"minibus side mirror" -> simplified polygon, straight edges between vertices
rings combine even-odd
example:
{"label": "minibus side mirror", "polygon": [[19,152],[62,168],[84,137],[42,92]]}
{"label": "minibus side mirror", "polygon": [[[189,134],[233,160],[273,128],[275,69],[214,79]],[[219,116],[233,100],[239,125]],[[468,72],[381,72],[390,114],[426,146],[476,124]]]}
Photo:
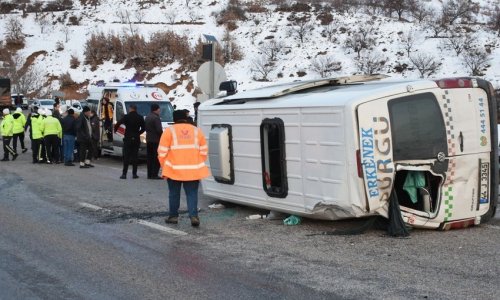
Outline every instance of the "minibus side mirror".
{"label": "minibus side mirror", "polygon": [[233,80],[229,80],[231,81],[225,81],[220,83],[219,90],[222,91],[226,91],[227,95],[228,96],[233,95],[237,93],[237,82]]}

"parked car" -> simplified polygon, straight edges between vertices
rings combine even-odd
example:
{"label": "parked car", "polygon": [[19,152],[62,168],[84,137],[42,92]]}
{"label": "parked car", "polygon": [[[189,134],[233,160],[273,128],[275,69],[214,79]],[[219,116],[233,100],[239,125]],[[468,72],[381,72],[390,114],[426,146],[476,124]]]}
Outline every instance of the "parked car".
{"label": "parked car", "polygon": [[49,109],[51,112],[53,109],[53,104],[56,102],[52,99],[35,99],[33,102],[31,110],[32,113],[33,111],[33,107],[35,106],[39,108],[39,109],[42,108]]}

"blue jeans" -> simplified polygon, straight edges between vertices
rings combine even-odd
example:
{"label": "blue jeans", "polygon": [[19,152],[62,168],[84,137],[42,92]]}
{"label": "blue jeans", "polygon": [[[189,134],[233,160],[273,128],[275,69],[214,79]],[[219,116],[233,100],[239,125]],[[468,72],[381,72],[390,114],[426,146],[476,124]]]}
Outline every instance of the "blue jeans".
{"label": "blue jeans", "polygon": [[75,141],[75,137],[76,136],[72,135],[65,134],[63,137],[63,143],[64,159],[64,163],[69,163],[73,162],[73,156]]}
{"label": "blue jeans", "polygon": [[180,204],[181,185],[183,186],[186,194],[188,210],[190,217],[194,217],[198,216],[198,211],[197,207],[198,201],[198,194],[199,180],[191,181],[179,181],[171,179],[168,179],[169,197],[169,216],[178,216],[178,211]]}

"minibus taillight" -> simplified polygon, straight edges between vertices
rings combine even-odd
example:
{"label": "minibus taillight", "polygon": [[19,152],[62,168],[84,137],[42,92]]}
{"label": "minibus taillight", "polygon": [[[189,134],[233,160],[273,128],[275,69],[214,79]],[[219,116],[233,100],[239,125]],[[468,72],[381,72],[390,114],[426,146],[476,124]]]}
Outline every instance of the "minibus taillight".
{"label": "minibus taillight", "polygon": [[462,88],[469,88],[478,87],[477,81],[475,79],[469,78],[453,78],[449,79],[443,79],[437,80],[435,81],[439,87],[443,89]]}
{"label": "minibus taillight", "polygon": [[356,157],[357,167],[358,177],[362,178],[363,176],[362,164],[361,163],[360,150],[357,150],[356,153]]}
{"label": "minibus taillight", "polygon": [[473,226],[475,225],[475,219],[463,219],[465,220],[461,220],[449,222],[445,223],[442,229],[444,230],[461,229]]}

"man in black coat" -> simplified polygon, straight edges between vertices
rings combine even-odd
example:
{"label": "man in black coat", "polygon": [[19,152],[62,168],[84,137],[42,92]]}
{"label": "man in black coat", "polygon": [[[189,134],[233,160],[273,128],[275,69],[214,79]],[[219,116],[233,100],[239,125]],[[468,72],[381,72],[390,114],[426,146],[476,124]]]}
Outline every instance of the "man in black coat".
{"label": "man in black coat", "polygon": [[146,133],[147,151],[147,165],[148,179],[162,179],[158,175],[159,170],[160,166],[159,164],[157,150],[161,136],[163,131],[160,116],[160,108],[158,104],[151,104],[151,113],[146,117],[145,122]]}
{"label": "man in black coat", "polygon": [[91,112],[89,107],[85,106],[77,120],[76,130],[77,132],[77,139],[79,146],[80,168],[89,168],[94,166],[90,162],[92,154],[92,148],[91,143],[92,129],[90,119]]}
{"label": "man in black coat", "polygon": [[120,120],[115,124],[114,131],[116,132],[121,124],[125,125],[125,132],[123,140],[123,170],[122,174],[121,179],[126,179],[129,164],[132,164],[133,169],[132,172],[134,180],[135,179],[140,177],[137,175],[138,153],[141,141],[140,140],[140,136],[145,130],[145,122],[143,116],[137,113],[137,109],[136,105],[132,104],[129,108],[129,113],[127,114]]}

